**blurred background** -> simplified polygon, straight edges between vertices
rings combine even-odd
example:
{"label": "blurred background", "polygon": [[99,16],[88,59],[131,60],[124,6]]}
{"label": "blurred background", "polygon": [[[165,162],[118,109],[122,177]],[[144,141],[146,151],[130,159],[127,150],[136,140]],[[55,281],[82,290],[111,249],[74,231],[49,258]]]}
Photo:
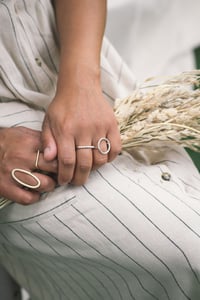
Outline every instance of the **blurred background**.
{"label": "blurred background", "polygon": [[[113,44],[127,64],[139,82],[149,77],[156,76],[176,75],[184,71],[188,71],[196,68],[200,69],[200,35],[199,31],[200,27],[200,0],[108,0],[108,15],[107,20],[106,35]],[[195,164],[200,172],[200,154],[187,149]]]}

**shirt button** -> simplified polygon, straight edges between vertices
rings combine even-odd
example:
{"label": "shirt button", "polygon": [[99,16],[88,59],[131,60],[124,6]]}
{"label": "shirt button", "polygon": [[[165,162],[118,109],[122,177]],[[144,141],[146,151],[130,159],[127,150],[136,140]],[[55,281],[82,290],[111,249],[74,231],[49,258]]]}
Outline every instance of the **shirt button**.
{"label": "shirt button", "polygon": [[167,172],[163,172],[161,176],[162,179],[166,181],[170,181],[171,177],[171,174]]}
{"label": "shirt button", "polygon": [[41,62],[40,58],[36,57],[35,60],[35,61],[40,68],[42,66],[42,62]]}

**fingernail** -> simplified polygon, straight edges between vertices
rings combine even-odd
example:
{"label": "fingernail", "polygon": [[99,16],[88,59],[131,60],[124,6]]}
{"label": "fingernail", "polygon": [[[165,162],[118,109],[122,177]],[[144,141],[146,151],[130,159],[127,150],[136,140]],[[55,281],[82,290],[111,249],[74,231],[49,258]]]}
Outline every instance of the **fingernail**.
{"label": "fingernail", "polygon": [[50,160],[49,159],[51,156],[51,148],[50,147],[46,147],[44,150],[44,159]]}

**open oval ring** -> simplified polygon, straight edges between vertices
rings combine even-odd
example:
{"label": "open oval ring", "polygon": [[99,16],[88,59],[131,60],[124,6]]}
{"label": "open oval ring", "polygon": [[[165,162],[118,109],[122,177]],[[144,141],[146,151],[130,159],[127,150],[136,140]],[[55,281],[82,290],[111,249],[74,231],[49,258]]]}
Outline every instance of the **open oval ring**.
{"label": "open oval ring", "polygon": [[[102,137],[104,138],[101,138],[99,139],[97,144],[97,148],[100,153],[104,155],[108,154],[110,152],[111,146],[109,139]],[[101,145],[102,142],[105,142],[107,147],[107,148],[106,150],[102,150]]]}
{"label": "open oval ring", "polygon": [[[25,187],[29,188],[30,189],[36,189],[40,187],[41,183],[38,177],[33,174],[29,171],[23,169],[17,168],[16,168],[12,170],[11,173],[12,178],[18,183]],[[34,179],[36,183],[35,185],[30,185],[25,182],[24,182],[21,180],[16,176],[16,172],[20,173],[24,173],[24,174],[28,175]]]}
{"label": "open oval ring", "polygon": [[[110,139],[106,138],[103,137],[99,139],[97,143],[97,147],[96,147],[92,145],[84,145],[76,146],[76,149],[97,149],[101,154],[105,155],[109,153],[111,148],[111,145],[109,140]],[[105,141],[107,148],[106,150],[103,150],[101,145],[103,141],[104,143]]]}

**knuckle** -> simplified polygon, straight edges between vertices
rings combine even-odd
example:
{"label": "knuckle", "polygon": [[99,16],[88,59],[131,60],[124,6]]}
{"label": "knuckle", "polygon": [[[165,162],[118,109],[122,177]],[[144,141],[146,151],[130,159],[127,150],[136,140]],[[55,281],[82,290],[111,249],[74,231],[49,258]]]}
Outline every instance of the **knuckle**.
{"label": "knuckle", "polygon": [[73,134],[74,130],[74,125],[73,120],[69,119],[68,120],[68,121],[63,120],[62,125],[63,126],[59,126],[59,124],[57,124],[57,132],[61,135],[66,135],[66,133],[70,134],[68,135]]}
{"label": "knuckle", "polygon": [[43,185],[43,189],[45,192],[52,191],[55,187],[55,183],[51,178],[47,177],[46,176],[43,180],[42,185]]}
{"label": "knuckle", "polygon": [[49,180],[47,176],[45,177],[43,177],[41,183],[44,188],[48,187],[49,185]]}
{"label": "knuckle", "polygon": [[[101,120],[97,120],[95,124],[95,128],[96,132],[99,132],[102,128],[102,122],[99,121]],[[106,121],[104,124],[105,128],[106,126]]]}
{"label": "knuckle", "polygon": [[91,124],[89,120],[87,119],[88,120],[84,120],[84,122],[81,122],[81,131],[83,132],[87,131],[91,129]]}
{"label": "knuckle", "polygon": [[80,163],[80,165],[78,166],[78,170],[79,169],[81,173],[86,173],[90,171],[91,167],[92,166],[88,163],[85,163],[84,162]]}
{"label": "knuckle", "polygon": [[83,185],[86,181],[87,180],[75,180],[72,182],[74,186],[79,186]]}
{"label": "knuckle", "polygon": [[9,174],[11,172],[12,168],[8,163],[8,161],[4,158],[6,157],[2,157],[2,160],[0,166],[2,173],[7,174]]}
{"label": "knuckle", "polygon": [[70,172],[66,173],[63,173],[63,172],[59,174],[58,178],[58,182],[60,185],[64,185],[69,183],[70,182],[71,182],[73,175],[74,174]]}
{"label": "knuckle", "polygon": [[60,159],[61,165],[62,163],[65,167],[72,168],[73,167],[75,163],[75,159],[72,157],[64,157]]}

